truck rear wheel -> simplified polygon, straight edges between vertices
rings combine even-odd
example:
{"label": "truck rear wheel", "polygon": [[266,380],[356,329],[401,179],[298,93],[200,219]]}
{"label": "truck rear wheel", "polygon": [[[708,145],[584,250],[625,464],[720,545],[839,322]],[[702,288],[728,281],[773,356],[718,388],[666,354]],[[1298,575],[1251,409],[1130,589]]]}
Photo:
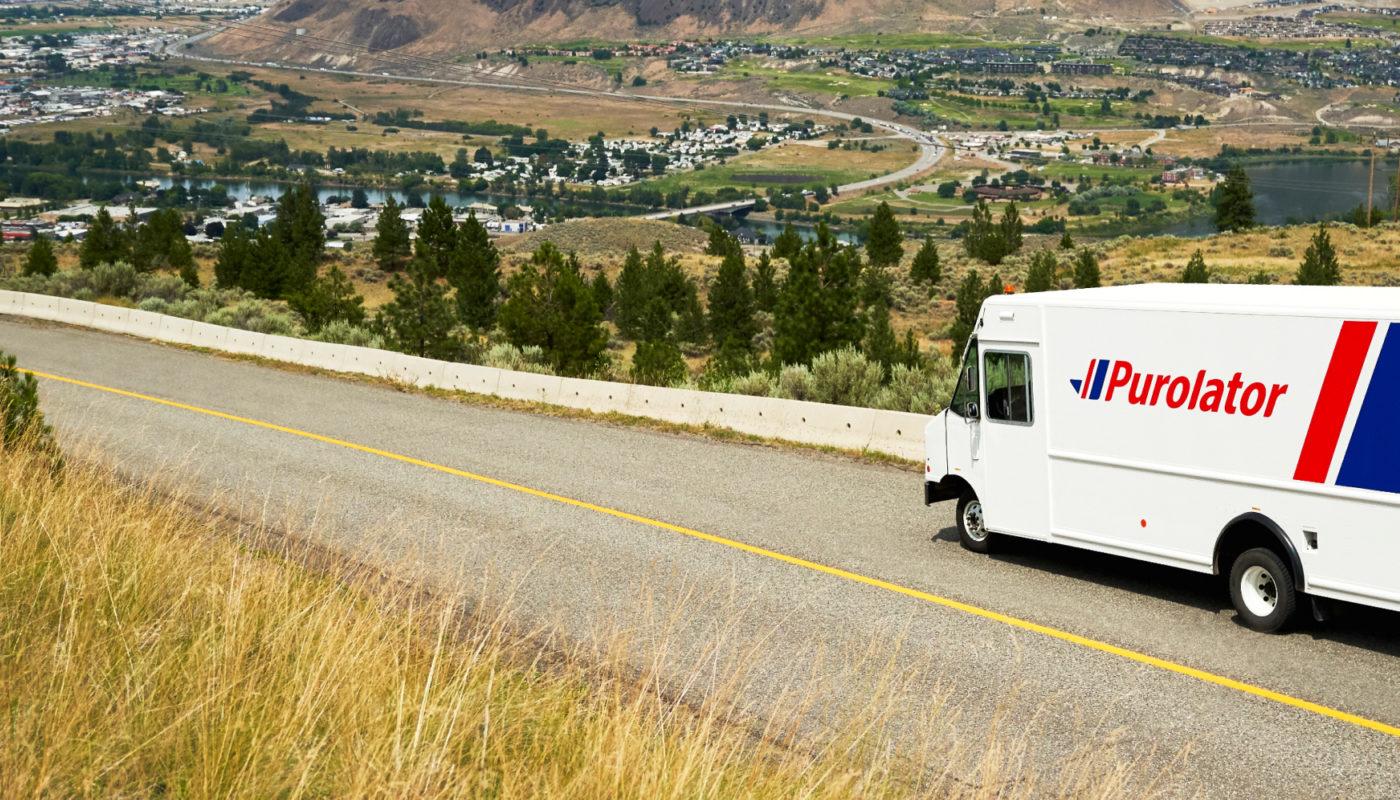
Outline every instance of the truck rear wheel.
{"label": "truck rear wheel", "polygon": [[1248,627],[1261,632],[1276,632],[1285,627],[1292,617],[1296,608],[1297,598],[1292,571],[1284,560],[1271,549],[1261,547],[1247,550],[1236,559],[1230,573],[1230,591],[1233,604],[1242,620]]}
{"label": "truck rear wheel", "polygon": [[971,551],[984,554],[991,551],[993,543],[993,534],[986,529],[982,504],[974,492],[968,488],[960,497],[957,508],[957,524],[960,542],[963,547]]}

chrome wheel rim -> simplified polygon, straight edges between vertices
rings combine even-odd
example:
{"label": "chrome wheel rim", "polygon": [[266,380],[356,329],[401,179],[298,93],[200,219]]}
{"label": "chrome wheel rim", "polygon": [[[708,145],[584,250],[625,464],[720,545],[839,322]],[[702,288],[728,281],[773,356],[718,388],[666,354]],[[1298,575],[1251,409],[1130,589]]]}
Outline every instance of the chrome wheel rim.
{"label": "chrome wheel rim", "polygon": [[1270,616],[1278,606],[1278,587],[1274,577],[1269,571],[1260,566],[1249,566],[1241,576],[1239,589],[1245,606],[1253,614],[1261,618]]}
{"label": "chrome wheel rim", "polygon": [[980,501],[973,500],[966,505],[963,512],[963,526],[969,538],[976,542],[986,541],[987,533],[985,527],[982,507]]}

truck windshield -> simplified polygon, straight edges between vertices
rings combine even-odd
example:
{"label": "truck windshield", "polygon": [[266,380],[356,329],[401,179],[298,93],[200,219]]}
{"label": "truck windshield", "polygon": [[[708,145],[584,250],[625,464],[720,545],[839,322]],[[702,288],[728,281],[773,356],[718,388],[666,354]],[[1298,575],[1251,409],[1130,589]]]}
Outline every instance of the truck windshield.
{"label": "truck windshield", "polygon": [[979,393],[980,382],[978,371],[978,340],[974,337],[969,340],[963,363],[949,408],[955,414],[964,417],[968,402],[978,402],[980,398]]}

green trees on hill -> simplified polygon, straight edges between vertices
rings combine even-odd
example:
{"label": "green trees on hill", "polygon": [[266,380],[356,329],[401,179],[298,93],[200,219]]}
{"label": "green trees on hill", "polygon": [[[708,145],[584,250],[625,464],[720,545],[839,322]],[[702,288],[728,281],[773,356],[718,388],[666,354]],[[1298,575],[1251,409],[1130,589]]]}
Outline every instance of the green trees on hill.
{"label": "green trees on hill", "polygon": [[878,267],[888,267],[898,263],[903,255],[903,235],[888,203],[883,201],[876,208],[870,222],[865,247],[869,263]]}
{"label": "green trees on hill", "polygon": [[1019,251],[1023,243],[1023,225],[1017,205],[1011,201],[1005,208],[1000,220],[994,221],[991,207],[983,200],[978,200],[973,210],[972,220],[965,224],[963,243],[968,255],[994,266],[1000,264],[1007,256]]}
{"label": "green trees on hill", "polygon": [[1218,230],[1224,232],[1235,232],[1253,227],[1255,223],[1255,211],[1249,178],[1241,166],[1236,165],[1227,172],[1225,180],[1214,190],[1212,198],[1215,206],[1215,223]]}
{"label": "green trees on hill", "polygon": [[378,217],[376,235],[372,247],[372,252],[376,261],[382,270],[394,272],[401,268],[412,252],[412,243],[408,227],[402,218],[402,208],[391,194],[386,200]]}
{"label": "green trees on hill", "polygon": [[452,239],[452,248],[447,257],[445,277],[454,290],[458,316],[464,325],[480,331],[489,330],[495,321],[501,291],[499,254],[486,229],[477,219],[473,213],[458,228]]}
{"label": "green trees on hill", "polygon": [[1049,250],[1043,250],[1036,253],[1032,258],[1024,284],[1024,291],[1029,293],[1049,291],[1055,288],[1059,264],[1054,252]]}
{"label": "green trees on hill", "polygon": [[57,270],[57,259],[51,242],[47,237],[39,236],[35,240],[26,256],[22,270],[23,274],[27,276],[52,276]]}
{"label": "green trees on hill", "polygon": [[926,237],[916,254],[910,269],[910,277],[915,283],[927,284],[931,294],[936,291],[942,279],[942,270],[940,258],[935,240],[931,237]]}
{"label": "green trees on hill", "polygon": [[1074,270],[1074,283],[1076,288],[1094,288],[1099,287],[1101,282],[1100,269],[1097,256],[1087,248],[1082,248],[1076,258]]}
{"label": "green trees on hill", "polygon": [[566,258],[552,243],[546,242],[536,249],[529,262],[508,281],[508,298],[500,309],[499,324],[511,341],[518,346],[536,346],[542,349],[555,369],[565,374],[578,375],[588,374],[600,365],[607,342],[607,334],[601,323],[603,318],[592,292],[581,276],[576,258]]}
{"label": "green trees on hill", "polygon": [[839,245],[824,224],[819,224],[816,238],[791,257],[788,274],[779,292],[774,317],[773,359],[779,364],[807,364],[816,354],[857,345],[863,336],[863,319],[858,313],[861,264],[860,254],[854,247]]}
{"label": "green trees on hill", "polygon": [[403,352],[422,357],[449,360],[456,358],[464,345],[455,330],[457,323],[448,288],[439,279],[436,264],[428,257],[420,255],[412,259],[402,272],[391,275],[388,286],[394,293],[393,299],[379,310],[379,323],[392,347]]}
{"label": "green trees on hill", "polygon": [[102,207],[90,224],[86,235],[80,248],[79,257],[80,268],[91,269],[100,264],[125,261],[128,254],[125,232],[116,223],[107,209]]}
{"label": "green trees on hill", "polygon": [[1295,277],[1295,283],[1301,285],[1314,285],[1325,286],[1336,285],[1341,282],[1341,268],[1325,221],[1318,226]]}
{"label": "green trees on hill", "polygon": [[1202,250],[1197,249],[1192,256],[1183,272],[1182,283],[1208,283],[1210,278],[1210,272],[1205,262]]}

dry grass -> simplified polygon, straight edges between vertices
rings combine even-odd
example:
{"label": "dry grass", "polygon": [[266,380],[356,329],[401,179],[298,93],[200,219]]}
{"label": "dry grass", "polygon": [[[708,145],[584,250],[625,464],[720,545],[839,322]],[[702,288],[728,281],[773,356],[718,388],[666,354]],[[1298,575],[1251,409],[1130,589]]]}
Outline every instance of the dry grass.
{"label": "dry grass", "polygon": [[708,241],[707,234],[698,229],[670,222],[629,218],[604,218],[574,219],[530,233],[502,237],[498,244],[504,253],[527,256],[544,241],[552,242],[563,251],[576,253],[582,259],[600,259],[621,262],[629,247],[635,246],[644,253],[658,240],[669,253],[702,253]]}
{"label": "dry grass", "polygon": [[[8,721],[0,752],[5,796],[394,797],[896,797],[1122,796],[1131,787],[1153,788],[1097,738],[1059,767],[1051,783],[1030,775],[1025,734],[973,743],[977,757],[924,731],[904,732],[897,743],[889,725],[905,676],[886,666],[885,691],[854,715],[816,708],[799,691],[763,717],[751,715],[742,668],[718,678],[706,673],[707,691],[676,698],[676,684],[663,676],[666,643],[640,651],[623,632],[592,650],[563,644],[546,632],[513,633],[506,613],[417,590],[324,552],[244,528],[239,532],[151,489],[123,484],[80,458],[57,477],[28,452],[10,450],[0,462],[0,697]],[[798,734],[802,717],[824,719],[818,735]],[[695,663],[716,659],[707,647]]]}
{"label": "dry grass", "polygon": [[[1316,230],[1313,224],[1271,228],[1262,228],[1236,234],[1221,234],[1201,239],[1162,237],[1118,240],[1110,245],[1101,264],[1105,283],[1119,284],[1177,280],[1192,254],[1200,248],[1211,271],[1222,280],[1241,282],[1257,272],[1267,272],[1279,283],[1290,283]],[[1388,224],[1365,230],[1348,224],[1334,224],[1328,227],[1342,267],[1343,283],[1353,285],[1400,286],[1400,226]]]}

